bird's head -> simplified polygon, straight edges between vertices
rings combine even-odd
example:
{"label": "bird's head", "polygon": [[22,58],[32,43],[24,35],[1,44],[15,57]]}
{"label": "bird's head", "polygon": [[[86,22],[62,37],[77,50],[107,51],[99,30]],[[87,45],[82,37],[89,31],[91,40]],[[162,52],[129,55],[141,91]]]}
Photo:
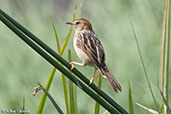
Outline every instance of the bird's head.
{"label": "bird's head", "polygon": [[79,18],[81,19],[75,19],[75,20],[71,22],[67,22],[66,24],[70,24],[72,27],[73,25],[73,27],[77,32],[80,31],[87,30],[91,30],[92,32],[92,27],[90,22],[87,20],[83,18]]}

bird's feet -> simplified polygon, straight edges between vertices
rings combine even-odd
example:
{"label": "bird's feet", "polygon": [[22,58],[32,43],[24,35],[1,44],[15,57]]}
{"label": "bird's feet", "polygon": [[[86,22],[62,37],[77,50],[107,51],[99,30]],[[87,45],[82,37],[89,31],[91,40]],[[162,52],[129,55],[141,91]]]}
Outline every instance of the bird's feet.
{"label": "bird's feet", "polygon": [[90,85],[94,82],[94,80],[95,78],[93,76],[90,80],[89,86]]}
{"label": "bird's feet", "polygon": [[75,63],[74,62],[70,62],[71,66],[72,66],[71,69],[72,70],[76,67],[74,65]]}
{"label": "bird's feet", "polygon": [[84,66],[88,65],[83,62],[82,63],[74,62],[73,61],[69,63],[72,65],[71,70],[72,70],[76,67],[74,66],[75,64],[80,66]]}

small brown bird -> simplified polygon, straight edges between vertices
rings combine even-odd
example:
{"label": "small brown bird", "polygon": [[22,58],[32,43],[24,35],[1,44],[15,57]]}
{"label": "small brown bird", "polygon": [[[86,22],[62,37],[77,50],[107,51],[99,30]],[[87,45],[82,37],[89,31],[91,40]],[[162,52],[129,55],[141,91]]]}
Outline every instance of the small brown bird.
{"label": "small brown bird", "polygon": [[71,22],[67,22],[66,24],[68,24],[72,25],[75,30],[74,43],[74,48],[78,56],[82,61],[82,63],[74,62],[70,62],[70,63],[72,66],[71,70],[72,69],[74,68],[74,64],[81,65],[79,66],[84,66],[89,65],[94,67],[95,69],[94,74],[90,81],[90,84],[93,83],[93,82],[95,78],[96,70],[99,69],[101,73],[104,77],[108,79],[113,88],[116,92],[121,91],[121,87],[114,77],[113,76],[109,71],[105,63],[105,55],[103,47],[98,38],[93,30],[91,25],[89,21],[83,18],[79,18],[81,19],[75,19],[75,20]]}

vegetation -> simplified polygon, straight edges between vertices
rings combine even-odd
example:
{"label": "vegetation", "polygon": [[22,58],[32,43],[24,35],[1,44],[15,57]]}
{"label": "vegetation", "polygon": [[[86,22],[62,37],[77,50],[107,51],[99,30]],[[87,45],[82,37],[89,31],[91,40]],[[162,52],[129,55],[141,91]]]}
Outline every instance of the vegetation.
{"label": "vegetation", "polygon": [[[130,1],[114,1],[112,0],[99,2],[87,0],[88,1],[81,1],[77,3],[78,8],[77,9],[76,18],[80,17],[84,17],[90,20],[96,33],[99,37],[104,46],[106,53],[107,64],[114,75],[121,84],[123,89],[121,93],[116,94],[112,89],[106,80],[102,78],[102,84],[100,84],[100,79],[96,79],[95,84],[102,88],[105,93],[112,98],[125,109],[130,111],[130,113],[161,113],[166,114],[170,112],[169,103],[170,105],[169,94],[170,90],[169,85],[171,81],[169,77],[170,73],[169,65],[170,33],[170,11],[169,13],[170,5],[169,0],[161,1],[160,0],[154,1],[145,0],[143,1],[134,0]],[[47,83],[46,88],[52,96],[64,113],[72,113],[74,109],[77,113],[102,113],[106,111],[106,109],[100,106],[100,111],[97,103],[89,97],[80,89],[76,89],[76,86],[62,75],[57,71],[55,75],[55,69],[29,48],[21,41],[14,37],[18,37],[8,30],[8,28],[1,24],[0,55],[0,80],[2,80],[0,84],[1,90],[0,99],[2,109],[18,109],[18,107],[22,107],[22,109],[28,109],[32,113],[36,113],[41,104],[39,100],[45,99],[45,95],[43,92],[44,98],[40,99],[42,95],[40,91],[35,97],[31,96],[34,87],[37,86],[36,81],[40,82],[43,86]],[[62,2],[66,4],[55,1],[24,1],[20,2],[16,0],[12,1],[7,0],[0,3],[1,9],[6,12],[46,43],[67,60],[68,56],[67,49],[71,49],[70,59],[77,61],[80,61],[73,50],[72,41],[73,33],[71,34],[72,29],[70,27],[69,34],[68,33],[69,26],[65,26],[65,22],[71,21],[75,2]],[[48,99],[44,105],[43,113],[56,113],[56,111],[49,101]],[[92,75],[93,71],[91,67],[83,67],[76,67],[86,76],[90,79]],[[76,102],[70,102],[70,107],[67,98],[71,99],[74,97]],[[50,89],[47,88],[49,80],[51,84]],[[48,78],[50,73],[55,76],[48,79]],[[57,50],[56,48],[55,37],[57,42]],[[132,21],[130,26],[129,17]],[[95,89],[94,85],[89,88]],[[69,98],[69,95],[75,95],[72,97]],[[129,87],[128,85],[128,81],[130,81]],[[68,94],[64,98],[64,94]],[[71,108],[72,105],[76,106]]]}

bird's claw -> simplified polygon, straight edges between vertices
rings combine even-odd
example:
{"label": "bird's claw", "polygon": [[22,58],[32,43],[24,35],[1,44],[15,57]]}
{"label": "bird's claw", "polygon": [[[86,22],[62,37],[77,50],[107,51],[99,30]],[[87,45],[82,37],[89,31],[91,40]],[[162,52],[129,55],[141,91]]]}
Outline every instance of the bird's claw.
{"label": "bird's claw", "polygon": [[90,80],[89,86],[90,85],[94,82],[94,78],[93,76]]}
{"label": "bird's claw", "polygon": [[72,66],[71,69],[72,71],[75,67],[73,62],[70,62],[71,66]]}

